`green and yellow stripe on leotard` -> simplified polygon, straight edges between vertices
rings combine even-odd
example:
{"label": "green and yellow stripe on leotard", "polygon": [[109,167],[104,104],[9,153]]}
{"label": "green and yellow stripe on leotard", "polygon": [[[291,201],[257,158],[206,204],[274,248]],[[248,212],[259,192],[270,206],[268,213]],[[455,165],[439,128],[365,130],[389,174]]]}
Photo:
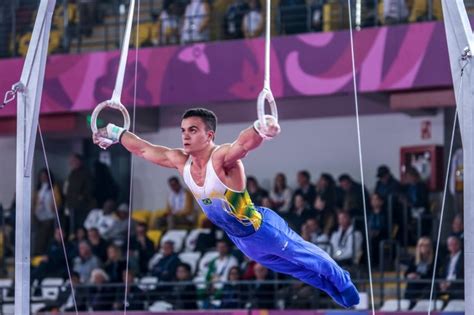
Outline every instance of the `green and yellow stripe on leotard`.
{"label": "green and yellow stripe on leotard", "polygon": [[227,201],[231,206],[231,213],[230,214],[234,216],[240,221],[244,224],[249,223],[253,226],[255,230],[258,230],[260,226],[262,221],[262,217],[260,213],[256,209],[249,195],[247,190],[242,192],[238,192],[227,190],[225,193],[225,197]]}

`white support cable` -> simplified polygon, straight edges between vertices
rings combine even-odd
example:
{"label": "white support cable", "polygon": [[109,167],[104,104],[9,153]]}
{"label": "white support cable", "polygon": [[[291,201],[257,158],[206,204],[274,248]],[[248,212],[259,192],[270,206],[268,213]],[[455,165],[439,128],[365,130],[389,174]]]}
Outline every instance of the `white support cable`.
{"label": "white support cable", "polygon": [[[449,152],[448,157],[448,161],[446,167],[445,183],[444,184],[442,201],[440,217],[440,222],[439,222],[437,238],[435,254],[433,265],[433,271],[430,292],[428,315],[431,315],[431,310],[434,292],[435,276],[436,278],[437,261],[439,253],[440,240],[441,236],[445,206],[447,192],[449,179],[449,173],[452,157],[452,152],[454,141],[456,127],[458,114],[456,105],[452,131]],[[469,63],[469,59],[467,59],[465,64],[461,69],[459,91],[458,95],[462,96],[462,89],[463,73],[464,69],[467,65]]]}
{"label": "white support cable", "polygon": [[121,96],[122,92],[125,73],[127,61],[129,46],[131,30],[131,26],[133,21],[133,13],[135,5],[135,0],[130,0],[129,10],[128,15],[124,39],[122,43],[120,60],[119,67],[117,75],[116,82],[112,97],[112,101],[116,103],[120,103]]}
{"label": "white support cable", "polygon": [[264,89],[266,89],[270,90],[270,43],[271,31],[270,27],[271,23],[271,0],[266,0],[266,25],[265,46],[265,66],[264,85]]}
{"label": "white support cable", "polygon": [[[128,278],[129,264],[130,248],[131,226],[132,211],[133,195],[133,188],[134,166],[134,154],[131,155],[130,176],[129,205],[128,213],[127,232],[126,258],[125,281],[125,285],[123,314],[126,315],[127,313],[128,299]],[[138,46],[140,22],[140,5],[141,1],[138,0],[137,5],[137,13],[135,47],[135,57],[134,80],[133,109],[132,116],[132,120],[131,129],[134,134],[135,132],[137,91],[138,73],[138,53],[139,49]]]}
{"label": "white support cable", "polygon": [[64,239],[63,231],[57,205],[57,201],[55,197],[54,191],[54,187],[52,181],[51,173],[47,156],[42,131],[39,123],[38,125],[38,130],[43,151],[43,155],[47,172],[49,184],[50,185],[53,202],[56,218],[56,219],[60,233],[61,243],[63,251],[66,264],[66,267],[70,284],[72,298],[74,306],[75,314],[78,315],[78,311],[74,287],[72,280],[72,275],[68,259],[67,252]]}
{"label": "white support cable", "polygon": [[362,150],[361,137],[360,126],[359,111],[358,98],[357,81],[355,63],[354,43],[353,36],[353,29],[351,13],[351,0],[347,0],[348,2],[349,20],[349,28],[350,40],[352,63],[353,85],[354,90],[355,108],[356,114],[357,134],[358,146],[359,162],[361,178],[361,183],[362,195],[365,229],[368,268],[369,274],[369,282],[371,302],[372,310],[372,314],[375,315],[375,305],[373,287],[371,260],[369,238],[368,226],[367,211],[365,191],[365,184],[363,166]]}

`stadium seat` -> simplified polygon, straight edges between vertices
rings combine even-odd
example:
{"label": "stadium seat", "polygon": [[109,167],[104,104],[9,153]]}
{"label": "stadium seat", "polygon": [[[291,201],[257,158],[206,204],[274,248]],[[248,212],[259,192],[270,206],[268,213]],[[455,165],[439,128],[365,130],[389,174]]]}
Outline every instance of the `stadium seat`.
{"label": "stadium seat", "polygon": [[147,309],[151,312],[157,312],[170,311],[173,309],[173,305],[165,301],[156,301]]}
{"label": "stadium seat", "polygon": [[185,246],[184,251],[187,252],[191,252],[195,251],[196,247],[196,242],[200,234],[208,234],[210,233],[210,229],[205,229],[199,228],[197,229],[191,230],[185,241]]}
{"label": "stadium seat", "polygon": [[151,216],[151,212],[149,210],[145,209],[137,209],[132,211],[132,216],[133,220],[147,224],[148,224],[149,221]]}
{"label": "stadium seat", "polygon": [[44,303],[31,303],[31,307],[30,305],[31,310],[31,314],[35,314],[41,309],[45,307],[47,305]]}
{"label": "stadium seat", "polygon": [[9,296],[9,290],[11,290],[12,289],[13,281],[12,279],[0,279],[0,288],[2,291],[2,299],[4,302],[9,301],[13,301],[14,299],[14,297],[13,296]]}
{"label": "stadium seat", "polygon": [[153,242],[154,246],[154,248],[157,248],[159,244],[160,239],[162,234],[162,231],[160,230],[148,230],[147,233],[147,237]]}
{"label": "stadium seat", "polygon": [[427,12],[427,9],[428,5],[427,0],[414,0],[413,4],[409,18],[409,22],[416,22],[420,19],[423,19]]}
{"label": "stadium seat", "polygon": [[42,298],[45,299],[51,300],[55,300],[58,298],[60,285],[63,285],[64,281],[62,278],[46,278],[41,282],[41,286]]}
{"label": "stadium seat", "polygon": [[149,276],[145,276],[140,279],[138,283],[138,286],[141,290],[146,291],[155,290],[159,281],[157,277]]}
{"label": "stadium seat", "polygon": [[[430,302],[429,304],[429,300],[419,300],[416,304],[411,310],[411,311],[416,312],[414,311],[421,312],[427,312],[429,308]],[[437,310],[441,310],[441,309],[443,305],[443,301],[441,300],[433,300],[432,303],[432,307],[431,309],[432,311]],[[434,301],[434,306],[433,304]]]}
{"label": "stadium seat", "polygon": [[[399,300],[393,299],[388,299],[390,300],[386,300],[383,305],[380,309],[380,311],[390,312],[393,311],[398,311]],[[400,311],[404,311],[408,310],[410,305],[410,301],[407,299],[401,299],[400,302]]]}
{"label": "stadium seat", "polygon": [[199,252],[185,252],[178,255],[178,256],[181,261],[181,262],[189,264],[191,268],[191,275],[194,275],[196,271],[197,267],[197,264],[201,256],[201,253]]}
{"label": "stadium seat", "polygon": [[3,304],[2,307],[2,314],[5,315],[14,315],[14,304]]}
{"label": "stadium seat", "polygon": [[172,241],[174,244],[174,249],[176,253],[178,253],[182,250],[183,246],[184,240],[187,234],[187,230],[170,230],[165,233],[161,239],[160,244],[162,246],[164,242],[168,241]]}
{"label": "stadium seat", "polygon": [[465,310],[465,301],[463,300],[452,300],[450,301],[449,301],[445,308],[444,307],[443,312],[464,312]]}

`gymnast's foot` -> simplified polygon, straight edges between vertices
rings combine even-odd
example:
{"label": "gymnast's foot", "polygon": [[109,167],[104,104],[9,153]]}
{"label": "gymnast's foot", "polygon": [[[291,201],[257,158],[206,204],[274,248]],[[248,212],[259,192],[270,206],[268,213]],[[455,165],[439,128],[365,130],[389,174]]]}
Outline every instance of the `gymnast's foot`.
{"label": "gymnast's foot", "polygon": [[342,303],[346,308],[354,306],[358,304],[359,304],[360,300],[359,293],[355,286],[351,283],[351,285],[347,288],[340,292],[342,299]]}

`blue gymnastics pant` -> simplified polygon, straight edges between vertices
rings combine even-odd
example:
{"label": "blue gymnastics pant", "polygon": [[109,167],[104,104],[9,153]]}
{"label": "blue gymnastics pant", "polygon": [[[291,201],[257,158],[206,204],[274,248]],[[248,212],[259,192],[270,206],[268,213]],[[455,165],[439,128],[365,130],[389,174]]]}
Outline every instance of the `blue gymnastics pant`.
{"label": "blue gymnastics pant", "polygon": [[359,294],[351,280],[348,272],[344,270],[324,251],[312,243],[306,241],[289,227],[286,221],[273,211],[259,206],[258,210],[262,215],[262,224],[258,230],[252,234],[242,237],[228,236],[244,254],[266,267],[276,272],[287,274],[327,293],[341,306],[350,307],[359,304]]}

